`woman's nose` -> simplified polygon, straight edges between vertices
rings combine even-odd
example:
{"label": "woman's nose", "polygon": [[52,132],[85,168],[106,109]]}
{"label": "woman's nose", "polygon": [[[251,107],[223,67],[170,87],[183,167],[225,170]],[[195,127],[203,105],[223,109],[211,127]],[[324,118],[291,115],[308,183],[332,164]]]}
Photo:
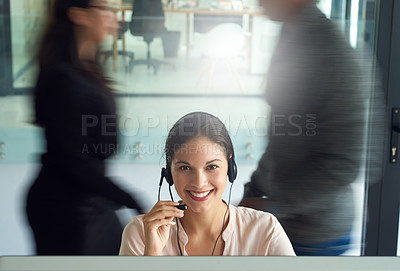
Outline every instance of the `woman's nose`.
{"label": "woman's nose", "polygon": [[208,181],[207,174],[202,170],[197,170],[194,175],[192,179],[192,185],[193,185],[198,188],[201,188],[207,185],[208,185]]}

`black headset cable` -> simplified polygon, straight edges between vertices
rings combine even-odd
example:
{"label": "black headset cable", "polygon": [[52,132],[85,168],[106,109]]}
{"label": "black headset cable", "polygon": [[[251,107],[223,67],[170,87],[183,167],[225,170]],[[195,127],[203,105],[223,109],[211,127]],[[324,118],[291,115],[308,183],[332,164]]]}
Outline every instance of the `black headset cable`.
{"label": "black headset cable", "polygon": [[[176,216],[175,219],[177,230],[177,240],[179,251],[181,256],[183,256],[183,255],[180,244],[179,239],[179,230],[178,219]],[[173,196],[171,190],[171,186],[169,186],[169,190],[170,196],[172,201],[174,201]]]}
{"label": "black headset cable", "polygon": [[214,254],[217,243],[220,237],[221,236],[224,229],[225,223],[225,219],[228,212],[231,198],[232,184],[231,182],[229,195],[227,207],[223,218],[223,222],[221,230],[215,242],[212,252],[211,256],[215,255]]}

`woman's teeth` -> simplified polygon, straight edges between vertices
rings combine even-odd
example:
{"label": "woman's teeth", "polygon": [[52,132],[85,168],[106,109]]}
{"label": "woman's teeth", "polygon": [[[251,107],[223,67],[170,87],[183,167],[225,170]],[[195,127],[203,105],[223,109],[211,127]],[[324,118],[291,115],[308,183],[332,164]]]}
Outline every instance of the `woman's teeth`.
{"label": "woman's teeth", "polygon": [[197,193],[190,191],[189,191],[192,196],[199,198],[203,198],[207,196],[212,190],[210,190],[210,191],[202,193]]}

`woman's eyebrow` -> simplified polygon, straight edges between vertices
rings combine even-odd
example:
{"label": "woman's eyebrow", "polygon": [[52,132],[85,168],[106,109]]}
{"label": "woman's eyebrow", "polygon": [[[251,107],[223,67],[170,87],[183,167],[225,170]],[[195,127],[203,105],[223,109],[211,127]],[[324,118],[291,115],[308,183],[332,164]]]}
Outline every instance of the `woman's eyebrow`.
{"label": "woman's eyebrow", "polygon": [[222,160],[218,159],[214,159],[205,163],[208,164],[209,164],[217,161],[222,162]]}
{"label": "woman's eyebrow", "polygon": [[182,164],[189,165],[191,164],[185,161],[178,161],[174,163],[177,164]]}

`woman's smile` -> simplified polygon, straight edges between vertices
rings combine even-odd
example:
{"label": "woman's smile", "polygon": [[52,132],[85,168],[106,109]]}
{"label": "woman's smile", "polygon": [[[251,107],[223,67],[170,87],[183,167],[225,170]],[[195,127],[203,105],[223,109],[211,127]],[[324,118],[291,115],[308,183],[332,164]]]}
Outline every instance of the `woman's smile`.
{"label": "woman's smile", "polygon": [[196,201],[206,201],[210,196],[214,190],[214,189],[211,190],[198,192],[194,191],[187,190],[188,193],[191,198]]}

